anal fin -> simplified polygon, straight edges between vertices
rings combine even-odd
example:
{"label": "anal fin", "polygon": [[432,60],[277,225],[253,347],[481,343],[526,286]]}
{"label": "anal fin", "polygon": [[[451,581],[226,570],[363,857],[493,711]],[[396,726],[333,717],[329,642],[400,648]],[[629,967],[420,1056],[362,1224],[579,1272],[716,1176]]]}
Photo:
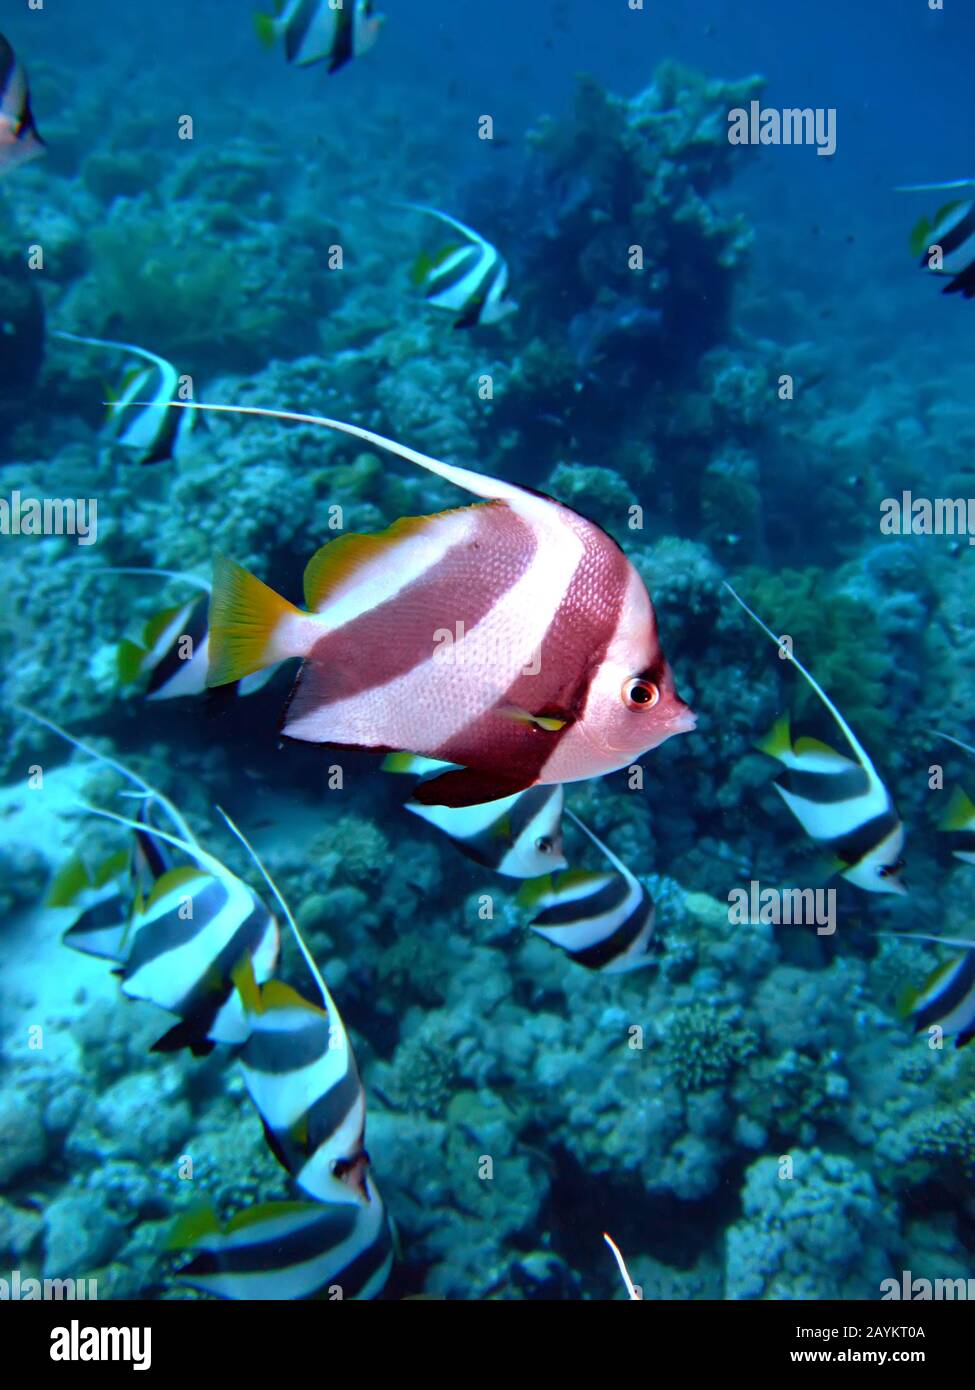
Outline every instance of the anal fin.
{"label": "anal fin", "polygon": [[534,784],[535,779],[530,776],[506,775],[497,771],[482,771],[464,768],[460,768],[443,773],[427,781],[419,783],[413,792],[413,799],[420,804],[434,806],[440,805],[454,808],[480,805],[522,792]]}

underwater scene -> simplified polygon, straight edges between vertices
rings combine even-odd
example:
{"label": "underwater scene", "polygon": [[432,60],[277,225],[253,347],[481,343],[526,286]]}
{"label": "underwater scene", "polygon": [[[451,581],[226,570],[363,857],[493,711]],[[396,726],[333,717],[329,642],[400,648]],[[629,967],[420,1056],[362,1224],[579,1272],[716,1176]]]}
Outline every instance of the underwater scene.
{"label": "underwater scene", "polygon": [[970,100],[975,11],[960,0],[690,0],[169,0],[2,0],[0,46],[0,1296],[100,1300],[941,1300],[975,1298],[975,624],[975,177]]}

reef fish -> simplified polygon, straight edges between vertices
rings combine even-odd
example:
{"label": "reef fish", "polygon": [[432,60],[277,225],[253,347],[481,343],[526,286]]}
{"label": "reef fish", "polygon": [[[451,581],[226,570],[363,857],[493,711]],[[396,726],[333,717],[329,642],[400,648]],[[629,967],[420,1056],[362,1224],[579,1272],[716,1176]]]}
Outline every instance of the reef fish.
{"label": "reef fish", "polygon": [[[975,863],[975,804],[967,794],[959,788],[954,792],[947,808],[939,823],[939,828],[951,835],[953,852],[956,857],[968,863]],[[948,734],[941,733],[937,735],[971,755],[975,755],[975,747]]]}
{"label": "reef fish", "polygon": [[518,307],[508,296],[509,272],[507,263],[498,250],[472,229],[453,217],[427,205],[407,203],[400,205],[436,218],[460,234],[463,240],[460,244],[448,246],[432,257],[423,252],[416,262],[412,274],[413,283],[421,290],[429,303],[454,315],[457,329],[498,322]]}
{"label": "reef fish", "polygon": [[958,787],[953,794],[946,811],[938,826],[952,836],[952,852],[958,859],[975,865],[975,804],[963,790]]}
{"label": "reef fish", "polygon": [[[148,676],[145,691],[147,700],[158,700],[197,696],[205,693],[208,664],[208,613],[210,586],[208,582],[192,574],[177,571],[132,567],[105,567],[92,573],[134,575],[174,579],[203,591],[199,596],[181,605],[161,609],[148,619],[136,639],[123,638],[116,648],[116,662],[119,681],[124,685]],[[235,688],[239,695],[248,695],[263,687],[274,674],[273,668],[244,679]]]}
{"label": "reef fish", "polygon": [[[966,300],[975,297],[975,198],[954,200],[942,207],[931,220],[924,218],[914,228],[911,238],[911,251],[920,258],[920,267],[932,273],[950,278],[950,283],[944,287],[943,293],[961,293]],[[975,180],[962,179],[948,182],[902,186],[898,191],[911,192],[975,189]]]}
{"label": "reef fish", "polygon": [[363,1205],[328,1205],[312,1202],[272,1202],[243,1210],[222,1229],[213,1208],[202,1208],[179,1219],[166,1243],[171,1250],[194,1249],[196,1257],[179,1271],[177,1279],[184,1284],[224,1298],[251,1300],[297,1300],[321,1294],[344,1299],[368,1299],[377,1295],[385,1284],[392,1262],[392,1239],[383,1206],[369,1180],[370,1201]]}
{"label": "reef fish", "polygon": [[[562,815],[564,796],[561,784],[538,786],[512,796],[479,805],[455,808],[423,805],[412,800],[406,802],[406,808],[446,834],[462,852],[477,863],[507,877],[530,879],[565,868],[566,861],[562,852]],[[383,763],[383,770],[418,775],[435,775],[452,766],[432,759],[418,758],[408,754],[392,754]]]}
{"label": "reef fish", "polygon": [[552,498],[430,458],[365,429],[323,418],[244,407],[199,407],[313,423],[334,429],[416,464],[489,502],[397,522],[380,534],[342,536],[316,552],[304,572],[305,610],[299,609],[225,556],[217,558],[210,612],[210,686],[229,683],[291,656],[304,658],[283,730],[292,739],[385,751],[406,750],[459,766],[417,786],[414,799],[426,805],[469,806],[516,794],[531,787],[599,776],[628,764],[669,737],[695,728],[695,716],[676,693],[672,673],[659,644],[655,612],[643,581],[618,544],[592,522]]}
{"label": "reef fish", "polygon": [[259,13],[254,16],[255,29],[261,42],[270,48],[279,38],[283,38],[287,61],[304,67],[327,59],[330,74],[370,50],[377,40],[385,16],[375,14],[373,0],[348,0],[337,5],[331,0],[278,0],[274,15]]}
{"label": "reef fish", "polygon": [[756,624],[776,643],[783,657],[792,662],[833,717],[853,753],[853,760],[813,738],[800,738],[793,744],[788,716],[783,716],[756,747],[785,766],[786,774],[774,786],[808,836],[828,850],[833,870],[860,888],[873,892],[903,894],[906,890],[899,876],[904,866],[901,854],[906,834],[891,797],[868,756],[838,709],[795,655],[789,643],[781,641],[726,582],[725,587]]}
{"label": "reef fish", "polygon": [[165,359],[136,345],[76,335],[65,331],[57,331],[52,335],[63,340],[126,353],[141,360],[126,371],[117,390],[108,392],[107,434],[120,446],[141,452],[141,464],[152,464],[180,457],[185,447],[194,415],[181,416],[167,408],[176,395],[180,379],[177,369]]}
{"label": "reef fish", "polygon": [[25,71],[8,40],[0,33],[0,175],[16,166],[44,154],[45,145],[36,127],[31,109],[29,89]]}
{"label": "reef fish", "polygon": [[548,879],[541,879],[525,884],[518,894],[518,904],[534,913],[529,928],[566,952],[572,960],[589,969],[608,974],[625,973],[652,963],[651,949],[655,922],[655,906],[652,896],[608,847],[572,812],[567,812],[613,866],[610,872],[594,872],[573,869]]}
{"label": "reef fish", "polygon": [[45,902],[48,908],[73,908],[78,915],[62,937],[64,944],[82,953],[124,964],[127,955],[132,917],[136,901],[150,893],[154,882],[170,868],[170,858],[166,847],[155,837],[151,817],[152,802],[146,801],[139,808],[136,819],[141,828],[136,832],[132,852],[124,850],[110,856],[93,870],[89,869],[82,857],[76,856],[56,875]]}
{"label": "reef fish", "polygon": [[[88,807],[89,812],[135,832],[135,897],[116,951],[123,994],[149,1002],[177,1016],[178,1022],[153,1045],[156,1052],[189,1047],[197,1056],[209,1052],[215,1043],[240,1044],[247,1036],[249,1026],[235,980],[246,963],[248,974],[262,984],[272,976],[279,954],[278,922],[248,885],[199,844],[174,804],[125,765],[83,743],[52,722],[23,709],[21,711],[75,747],[118,772],[132,784],[143,803],[138,818],[125,817],[102,808]],[[146,820],[149,804],[161,810],[172,828],[167,830]],[[170,867],[162,845],[178,851],[190,862]],[[99,955],[111,955],[109,935]],[[152,881],[146,897],[145,882]]]}
{"label": "reef fish", "polygon": [[961,1048],[975,1037],[975,942],[916,933],[893,933],[895,939],[909,939],[930,942],[937,945],[964,948],[964,954],[951,959],[931,973],[919,988],[907,990],[900,1000],[900,1015],[913,1021],[915,1033],[937,1027],[943,1036],[955,1038],[955,1048]]}

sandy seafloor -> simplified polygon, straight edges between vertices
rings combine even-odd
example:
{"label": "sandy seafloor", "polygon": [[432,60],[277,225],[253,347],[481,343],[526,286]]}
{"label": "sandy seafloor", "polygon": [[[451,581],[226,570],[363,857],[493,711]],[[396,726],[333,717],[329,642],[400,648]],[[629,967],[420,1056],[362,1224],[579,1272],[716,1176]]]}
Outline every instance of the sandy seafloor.
{"label": "sandy seafloor", "polygon": [[[975,868],[954,858],[936,823],[954,786],[975,792],[975,763],[935,733],[973,741],[972,554],[966,538],[880,535],[883,497],[973,495],[973,308],[913,266],[907,236],[930,200],[893,193],[894,184],[965,176],[957,119],[966,19],[900,6],[880,37],[876,29],[798,8],[790,35],[736,21],[717,3],[678,20],[595,20],[585,4],[544,7],[521,29],[506,5],[483,42],[471,7],[433,4],[415,27],[395,3],[376,51],[332,78],[260,51],[235,7],[215,4],[206,21],[103,0],[79,20],[4,16],[2,27],[26,64],[47,156],[2,177],[0,292],[12,325],[0,347],[0,494],[97,498],[98,542],[0,536],[0,780],[0,1268],[99,1280],[101,1297],[183,1297],[162,1242],[176,1212],[205,1195],[223,1215],[288,1192],[230,1056],[151,1055],[162,1015],[123,998],[106,967],[59,945],[68,918],[42,906],[48,877],[76,851],[95,858],[126,841],[76,804],[116,805],[118,782],[9,709],[27,705],[130,764],[177,802],[203,840],[239,874],[254,875],[213,810],[222,804],[253,837],[293,908],[350,1029],[368,1097],[368,1149],[399,1239],[388,1296],[597,1299],[624,1295],[600,1234],[611,1229],[647,1298],[875,1299],[885,1277],[969,1278],[975,1257],[975,1047],[933,1049],[898,1016],[896,1001],[950,953],[888,932],[969,937]],[[49,336],[55,328],[149,346],[192,375],[198,398],[337,414],[443,458],[553,493],[611,531],[646,578],[679,690],[699,714],[698,728],[646,757],[642,792],[621,773],[568,788],[568,803],[653,890],[658,906],[655,964],[621,979],[587,973],[527,930],[512,889],[400,808],[406,788],[365,755],[342,755],[344,789],[328,790],[330,754],[277,740],[289,677],[238,703],[149,702],[115,678],[115,644],[184,589],[97,571],[147,565],[205,575],[223,550],[293,599],[337,503],[354,531],[459,503],[450,487],[329,434],[265,421],[212,419],[178,460],[144,468],[99,433],[115,361]],[[730,923],[727,894],[738,886],[819,884],[820,858],[770,786],[776,767],[752,747],[781,711],[834,742],[837,731],[721,589],[728,578],[794,646],[859,733],[907,824],[906,898],[867,894],[837,878],[838,931]],[[459,332],[420,300],[409,276],[425,227],[391,204],[406,197],[449,208],[505,249],[519,310],[499,325]],[[837,106],[838,153],[728,146],[726,110],[753,99]],[[593,848],[567,827],[568,858],[599,868]],[[471,135],[483,111],[497,111],[494,145]],[[644,273],[620,268],[633,241],[647,248]],[[195,139],[176,141],[175,121],[192,112]],[[40,245],[44,271],[24,272],[27,248]]]}

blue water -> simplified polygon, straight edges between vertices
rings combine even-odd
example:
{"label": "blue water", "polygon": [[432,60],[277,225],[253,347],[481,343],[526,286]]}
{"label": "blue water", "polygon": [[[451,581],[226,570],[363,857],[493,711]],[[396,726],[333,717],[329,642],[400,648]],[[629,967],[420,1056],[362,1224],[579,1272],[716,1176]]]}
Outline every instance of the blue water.
{"label": "blue water", "polygon": [[[48,904],[51,878],[77,855],[91,868],[132,843],[126,830],[79,810],[78,799],[125,814],[121,780],[21,711],[48,718],[165,793],[227,869],[264,893],[259,873],[216,814],[223,805],[252,839],[296,916],[344,1019],[363,1079],[371,1169],[399,1238],[384,1297],[605,1299],[626,1294],[601,1233],[612,1232],[647,1299],[880,1299],[886,1279],[975,1280],[975,1048],[912,1026],[897,1001],[945,962],[959,962],[961,1013],[975,1018],[974,956],[897,932],[968,940],[974,867],[939,823],[957,787],[975,795],[971,742],[975,632],[968,534],[883,534],[884,498],[961,498],[974,530],[972,304],[916,264],[910,230],[957,194],[895,192],[897,186],[973,177],[969,90],[975,14],[958,0],[881,0],[628,7],[623,0],[388,0],[377,46],[332,75],[262,49],[239,0],[89,3],[4,14],[0,27],[26,69],[45,156],[0,173],[1,495],[96,502],[93,537],[0,534],[0,903],[6,943],[0,966],[0,1277],[97,1278],[101,1298],[191,1298],[163,1241],[176,1215],[206,1200],[222,1219],[297,1190],[266,1145],[230,1045],[203,1059],[148,1050],[164,1026],[159,1008],[125,998],[103,963],[61,945],[71,912]],[[513,882],[474,862],[402,806],[410,784],[380,772],[375,756],[279,739],[291,682],[283,671],[256,695],[147,700],[148,666],[134,683],[119,679],[117,644],[197,593],[182,582],[104,572],[151,567],[209,579],[216,554],[228,554],[296,603],[309,557],[340,531],[367,532],[467,501],[445,483],[359,443],[278,422],[213,417],[176,457],[145,466],[106,429],[103,403],[134,358],[57,339],[58,330],[150,349],[192,379],[195,399],[335,415],[447,461],[557,496],[618,540],[648,586],[675,682],[699,724],[621,770],[566,784],[567,801],[657,900],[653,959],[630,975],[590,972],[530,931]],[[906,897],[867,891],[832,871],[771,786],[777,767],[753,748],[779,714],[849,755],[838,725],[721,586],[726,579],[783,634],[855,731],[906,828]],[[436,225],[395,205],[432,204],[471,225],[505,256],[517,311],[457,330],[410,278],[418,253],[443,249]],[[836,147],[728,145],[727,111],[756,97],[764,108],[821,108],[835,113]],[[835,929],[734,921],[729,896],[752,885],[835,890]],[[569,863],[604,871],[598,850],[567,822]],[[287,934],[280,974],[307,992],[305,969]]]}

